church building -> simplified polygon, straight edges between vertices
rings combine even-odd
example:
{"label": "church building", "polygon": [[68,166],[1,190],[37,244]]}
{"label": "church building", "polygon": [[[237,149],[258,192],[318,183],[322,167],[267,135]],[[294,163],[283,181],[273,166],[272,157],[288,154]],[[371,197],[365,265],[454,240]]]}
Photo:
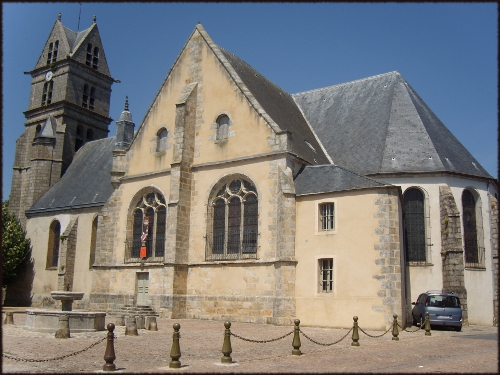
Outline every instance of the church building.
{"label": "church building", "polygon": [[402,324],[411,323],[411,305],[422,292],[436,288],[455,292],[461,297],[464,323],[492,325],[497,323],[498,297],[498,183],[460,143],[397,71],[295,94],[287,93],[233,54],[214,42],[201,24],[196,25],[153,99],[142,123],[135,125],[132,116],[133,103],[124,98],[124,108],[116,122],[116,134],[108,136],[110,96],[113,82],[95,19],[89,28],[76,33],[63,25],[59,14],[34,70],[24,132],[18,140],[9,209],[21,219],[32,242],[33,268],[12,300],[38,307],[54,306],[50,291],[67,290],[86,293],[81,301],[75,301],[74,308],[115,313],[127,306],[147,306],[163,317],[223,320],[289,325],[298,317],[303,325],[350,328],[355,315],[364,328],[386,330],[397,313]]}

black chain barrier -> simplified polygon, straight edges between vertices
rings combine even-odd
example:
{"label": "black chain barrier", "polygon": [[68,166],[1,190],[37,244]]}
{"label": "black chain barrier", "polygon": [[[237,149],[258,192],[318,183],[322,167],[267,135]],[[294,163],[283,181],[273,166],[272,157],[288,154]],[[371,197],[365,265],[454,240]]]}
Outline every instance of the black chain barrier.
{"label": "black chain barrier", "polygon": [[230,334],[235,337],[245,341],[256,343],[267,343],[277,341],[282,339],[294,333],[294,331],[292,331],[280,337],[274,339],[266,340],[257,340],[245,338],[236,334],[235,335],[232,331]]}
{"label": "black chain barrier", "polygon": [[321,343],[311,338],[307,335],[301,330],[299,328],[299,332],[307,339],[315,344],[323,346],[330,346],[338,343],[345,339],[353,329],[352,327],[342,338],[334,342],[330,343]]}
{"label": "black chain barrier", "polygon": [[404,331],[409,333],[413,333],[417,332],[423,328],[420,326],[415,330],[411,330],[411,331],[406,328],[403,328],[398,322],[398,327],[400,328]]}
{"label": "black chain barrier", "polygon": [[15,356],[10,354],[4,353],[2,353],[3,358],[4,357],[13,359],[17,361],[32,362],[44,362],[60,360],[64,359],[71,356],[77,355],[88,350],[102,342],[106,340],[108,336],[106,336],[89,346],[83,349],[73,353],[57,357],[46,359],[27,359]]}
{"label": "black chain barrier", "polygon": [[366,335],[373,338],[378,338],[383,336],[389,332],[390,330],[391,332],[392,326],[386,331],[383,334],[379,335],[371,335],[366,332],[360,327],[358,325],[358,329]]}

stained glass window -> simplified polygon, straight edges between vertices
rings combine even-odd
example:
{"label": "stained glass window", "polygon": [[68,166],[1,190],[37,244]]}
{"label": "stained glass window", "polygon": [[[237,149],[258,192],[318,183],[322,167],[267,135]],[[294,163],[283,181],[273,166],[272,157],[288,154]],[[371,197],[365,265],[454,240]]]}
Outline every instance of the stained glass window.
{"label": "stained glass window", "polygon": [[255,186],[249,182],[241,179],[234,179],[216,190],[217,192],[212,202],[212,232],[207,235],[207,257],[213,259],[237,259],[245,257],[255,257],[257,250],[258,222],[258,200]]}
{"label": "stained glass window", "polygon": [[465,254],[465,263],[479,263],[478,254],[477,231],[476,214],[475,209],[476,203],[473,194],[468,190],[464,190],[462,195],[463,217],[464,248]]}
{"label": "stained glass window", "polygon": [[409,188],[403,195],[405,211],[404,220],[405,238],[407,253],[407,261],[412,262],[426,262],[425,233],[424,195],[419,189],[413,188]]}

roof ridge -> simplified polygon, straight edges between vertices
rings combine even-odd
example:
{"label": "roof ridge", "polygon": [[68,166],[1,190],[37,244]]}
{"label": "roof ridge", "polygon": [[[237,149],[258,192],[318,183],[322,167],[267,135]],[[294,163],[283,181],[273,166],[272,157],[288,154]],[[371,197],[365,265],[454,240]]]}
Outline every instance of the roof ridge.
{"label": "roof ridge", "polygon": [[384,76],[395,74],[402,75],[396,70],[394,71],[393,71],[376,75],[359,79],[342,83],[337,84],[320,88],[304,91],[297,93],[291,95],[293,96],[307,93],[311,93],[316,91],[325,90],[334,87],[339,87],[352,84],[374,79]]}

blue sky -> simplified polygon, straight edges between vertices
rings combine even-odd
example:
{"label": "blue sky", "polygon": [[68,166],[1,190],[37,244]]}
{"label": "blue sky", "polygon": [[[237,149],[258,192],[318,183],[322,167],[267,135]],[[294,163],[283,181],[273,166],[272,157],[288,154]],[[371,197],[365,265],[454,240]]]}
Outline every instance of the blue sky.
{"label": "blue sky", "polygon": [[[112,85],[110,118],[118,119],[128,94],[133,119],[138,126],[177,56],[198,22],[202,24],[214,42],[241,58],[270,80],[291,94],[359,79],[396,70],[400,72],[427,104],[491,175],[498,178],[498,78],[497,3],[319,3],[313,4],[259,3],[82,3],[79,30],[88,29],[95,14],[112,76],[122,82]],[[59,12],[66,27],[76,31],[78,27],[79,3],[2,3],[3,45],[3,175],[2,200],[9,199],[16,140],[24,130],[24,112],[28,107],[31,77],[22,73],[34,68]],[[110,125],[110,136],[115,134],[115,122]]]}

